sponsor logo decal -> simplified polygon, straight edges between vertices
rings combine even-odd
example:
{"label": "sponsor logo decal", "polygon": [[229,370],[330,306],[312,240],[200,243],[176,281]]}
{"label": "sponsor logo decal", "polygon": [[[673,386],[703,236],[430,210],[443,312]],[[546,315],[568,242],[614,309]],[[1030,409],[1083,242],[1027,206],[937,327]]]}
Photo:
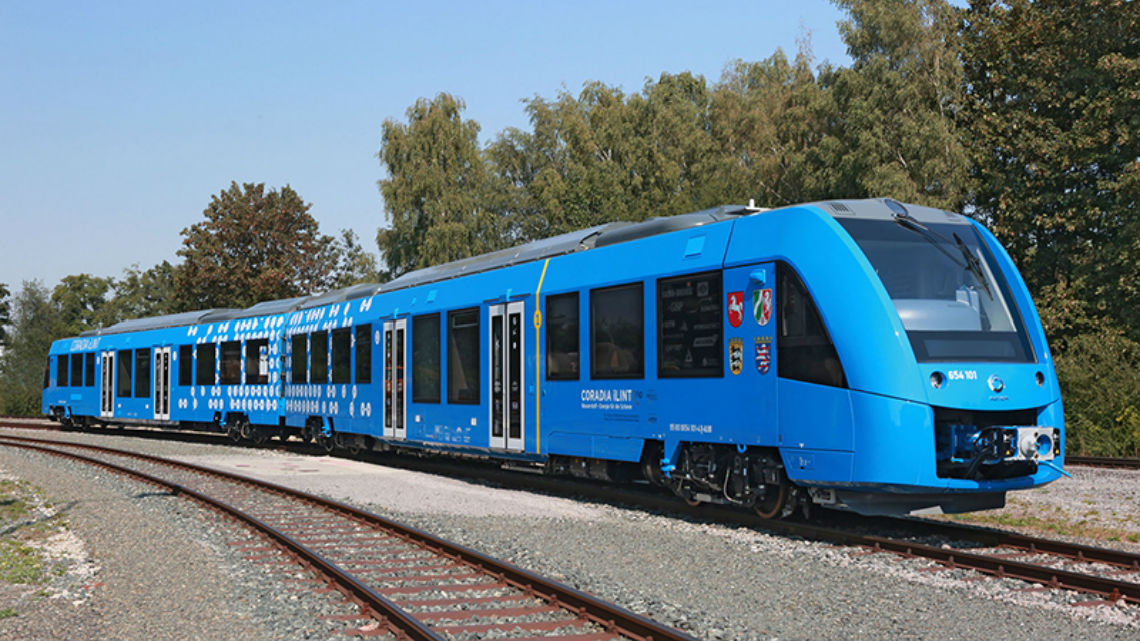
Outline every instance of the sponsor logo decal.
{"label": "sponsor logo decal", "polygon": [[728,317],[730,325],[735,328],[740,327],[743,321],[744,313],[744,295],[742,291],[728,293]]}
{"label": "sponsor logo decal", "polygon": [[770,368],[771,360],[771,337],[758,338],[755,339],[755,359],[757,371],[761,374],[767,374]]}
{"label": "sponsor logo decal", "polygon": [[772,288],[765,288],[753,292],[753,307],[754,317],[758,325],[762,326],[766,326],[770,321],[772,313]]}
{"label": "sponsor logo decal", "polygon": [[996,375],[991,375],[988,379],[988,384],[990,388],[993,392],[998,393],[1002,392],[1004,388],[1004,383],[1002,379]]}
{"label": "sponsor logo decal", "polygon": [[739,375],[743,368],[743,340],[740,338],[731,338],[729,344],[729,355],[730,369],[734,375]]}

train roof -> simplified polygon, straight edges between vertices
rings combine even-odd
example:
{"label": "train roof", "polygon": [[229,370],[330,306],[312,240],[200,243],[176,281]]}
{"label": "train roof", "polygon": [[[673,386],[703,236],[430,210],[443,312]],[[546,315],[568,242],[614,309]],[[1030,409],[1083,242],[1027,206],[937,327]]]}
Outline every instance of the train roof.
{"label": "train roof", "polygon": [[209,309],[151,317],[125,320],[108,327],[85,331],[79,336],[92,336],[133,332],[192,325],[203,322],[203,318],[211,314],[226,312],[237,312],[243,310],[225,309]]}

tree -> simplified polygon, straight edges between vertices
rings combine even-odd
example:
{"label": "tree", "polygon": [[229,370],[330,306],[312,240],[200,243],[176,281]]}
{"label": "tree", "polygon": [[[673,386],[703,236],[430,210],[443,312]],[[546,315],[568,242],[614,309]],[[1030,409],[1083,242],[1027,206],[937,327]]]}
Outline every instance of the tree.
{"label": "tree", "polygon": [[360,244],[357,235],[350,229],[342,229],[337,242],[337,250],[338,262],[334,272],[333,285],[336,289],[362,283],[378,282],[380,278],[379,270],[375,256],[364,249]]}
{"label": "tree", "polygon": [[966,113],[970,121],[969,149],[973,162],[974,202],[978,212],[1012,254],[1035,293],[1058,286],[1079,294],[1093,313],[1110,318],[1134,340],[1140,340],[1140,219],[1136,214],[1140,192],[1140,3],[1103,0],[1082,2],[1012,0],[1008,2],[972,2],[965,15],[962,30],[964,67],[967,84]]}
{"label": "tree", "polygon": [[109,302],[109,316],[116,322],[128,319],[162,315],[172,313],[174,301],[174,280],[175,268],[166,260],[143,272],[136,263],[125,269],[122,278],[112,283],[113,296]]}
{"label": "tree", "polygon": [[507,224],[495,208],[492,196],[501,192],[493,175],[488,172],[478,141],[479,124],[462,118],[463,101],[442,92],[434,100],[419,99],[407,112],[408,122],[404,124],[389,119],[383,123],[381,146],[378,156],[389,177],[378,181],[390,227],[378,229],[377,240],[390,278],[415,269],[464,258],[504,247],[507,243]]}
{"label": "tree", "polygon": [[112,278],[97,277],[87,274],[68,275],[52,290],[50,302],[55,312],[59,328],[63,335],[75,336],[85,331],[113,324],[118,321],[108,301],[108,295],[112,288],[114,282]]}
{"label": "tree", "polygon": [[69,333],[62,325],[45,287],[37,281],[24,281],[21,291],[13,299],[11,319],[11,330],[7,347],[0,357],[0,412],[7,415],[35,415],[39,413],[43,377],[51,342]]}
{"label": "tree", "polygon": [[214,196],[204,213],[206,220],[183,230],[183,247],[177,252],[185,261],[174,269],[174,308],[181,311],[219,307],[246,307],[262,301],[309,294],[329,288],[337,258],[332,238],[319,232],[317,221],[308,213],[310,208],[289,185],[266,192],[264,183],[239,185],[234,181],[229,188]]}
{"label": "tree", "polygon": [[955,35],[958,11],[943,0],[835,0],[836,4],[848,11],[850,18],[840,23],[840,32],[854,61],[853,67],[832,69],[820,79],[835,101],[835,119],[830,130],[839,143],[827,159],[833,170],[832,197],[861,197],[890,196],[900,200],[961,211],[966,197],[967,157],[960,139],[957,111],[961,100],[962,75]]}

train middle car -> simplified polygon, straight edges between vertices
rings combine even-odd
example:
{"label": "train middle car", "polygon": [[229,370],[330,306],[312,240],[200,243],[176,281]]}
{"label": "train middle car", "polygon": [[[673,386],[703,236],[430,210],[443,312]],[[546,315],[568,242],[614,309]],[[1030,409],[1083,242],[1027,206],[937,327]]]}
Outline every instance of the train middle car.
{"label": "train middle car", "polygon": [[556,473],[612,480],[644,479],[670,488],[689,502],[735,503],[775,517],[812,502],[874,514],[987,509],[1004,505],[1006,491],[1040,486],[1063,475],[1064,426],[1059,387],[1043,331],[1030,296],[1008,255],[984,226],[958,214],[878,199],[824,202],[767,210],[730,206],[635,224],[614,223],[411,273],[383,285],[360,285],[322,295],[263,303],[244,310],[212,310],[130,321],[53,344],[45,380],[43,412],[68,423],[131,423],[221,429],[244,438],[296,434],[334,447],[425,450],[491,458]]}

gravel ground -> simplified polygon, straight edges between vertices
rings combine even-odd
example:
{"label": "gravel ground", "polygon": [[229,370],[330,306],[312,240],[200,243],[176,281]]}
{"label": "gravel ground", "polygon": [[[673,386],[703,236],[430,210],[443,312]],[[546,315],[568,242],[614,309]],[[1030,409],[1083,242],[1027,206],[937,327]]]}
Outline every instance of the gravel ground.
{"label": "gravel ground", "polygon": [[[96,441],[220,466],[349,501],[560,580],[707,639],[1039,639],[1045,637],[1136,640],[1140,635],[1140,607],[1072,607],[1069,602],[1089,600],[1073,594],[1019,591],[1024,583],[994,579],[974,580],[963,571],[929,571],[930,562],[897,560],[893,555],[877,555],[740,528],[687,521],[678,517],[505,489],[334,458],[300,456],[272,451],[65,433],[59,438]],[[168,526],[184,539],[176,547],[200,550],[206,557],[195,565],[199,574],[221,569],[221,579],[179,578],[188,583],[223,581],[213,592],[229,594],[216,609],[218,617],[234,617],[252,638],[317,638],[318,631],[306,628],[295,609],[274,604],[283,586],[217,544],[217,522],[188,514],[197,508],[174,508],[172,498],[133,507],[178,514]],[[1043,505],[1041,518],[1070,519],[1093,510],[1115,529],[1138,528],[1140,473],[1074,470],[1075,476],[1038,491],[1017,494],[1016,509],[1034,510]],[[160,618],[175,629],[185,612],[162,612],[141,602],[117,625],[132,626],[132,618]],[[77,522],[76,531],[86,540],[119,536],[116,525],[92,523],[93,535]],[[147,634],[147,638],[239,638],[236,625],[220,634]],[[11,466],[13,455],[0,447],[0,466],[22,476],[35,471]],[[110,566],[100,554],[115,550],[114,545],[90,545],[102,573]],[[77,498],[90,497],[96,488],[127,483],[106,480],[85,486]],[[111,603],[133,603],[139,592],[125,592]],[[102,627],[103,637],[138,637]],[[1116,545],[1137,551],[1140,547],[1122,540]],[[0,637],[9,628],[0,620]]]}

